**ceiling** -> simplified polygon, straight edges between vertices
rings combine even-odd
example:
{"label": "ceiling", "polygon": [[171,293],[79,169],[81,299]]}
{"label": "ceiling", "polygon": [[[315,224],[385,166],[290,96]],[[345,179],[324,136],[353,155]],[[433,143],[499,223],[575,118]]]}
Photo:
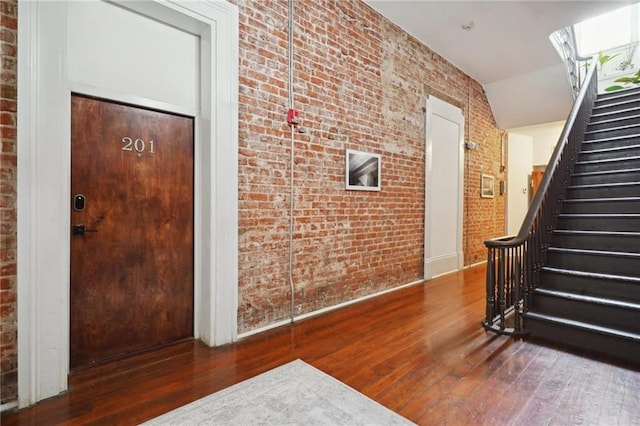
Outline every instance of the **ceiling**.
{"label": "ceiling", "polygon": [[[563,120],[567,118],[572,102],[572,97],[562,61],[549,40],[549,35],[556,30],[635,2],[621,0],[589,1],[569,0],[490,1],[484,0],[467,1],[393,0],[363,0],[370,6],[482,84],[491,105],[498,128],[508,129]],[[462,25],[473,21],[473,29],[463,30]]]}

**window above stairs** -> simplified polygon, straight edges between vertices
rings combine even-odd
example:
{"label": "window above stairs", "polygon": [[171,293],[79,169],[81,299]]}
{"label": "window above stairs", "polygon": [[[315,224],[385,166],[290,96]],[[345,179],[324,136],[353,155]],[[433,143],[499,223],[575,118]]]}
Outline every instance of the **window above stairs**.
{"label": "window above stairs", "polygon": [[615,81],[623,77],[633,77],[640,71],[640,49],[638,49],[640,42],[640,2],[621,8],[581,22],[574,26],[578,56],[586,57],[597,57],[599,62],[598,77],[599,92],[603,93],[613,86],[621,86],[627,88],[636,84],[625,84]]}

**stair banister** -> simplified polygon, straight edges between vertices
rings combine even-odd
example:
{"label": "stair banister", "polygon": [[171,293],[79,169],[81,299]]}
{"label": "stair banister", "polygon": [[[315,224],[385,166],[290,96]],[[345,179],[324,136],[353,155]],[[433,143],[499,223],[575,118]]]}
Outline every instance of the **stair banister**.
{"label": "stair banister", "polygon": [[539,285],[539,275],[557,218],[580,147],[597,94],[597,61],[592,60],[583,84],[570,113],[537,191],[517,235],[488,239],[484,243],[488,250],[487,264],[486,315],[483,325],[485,329],[501,334],[520,336],[528,333],[522,326],[522,313],[527,311],[530,301],[530,293]]}

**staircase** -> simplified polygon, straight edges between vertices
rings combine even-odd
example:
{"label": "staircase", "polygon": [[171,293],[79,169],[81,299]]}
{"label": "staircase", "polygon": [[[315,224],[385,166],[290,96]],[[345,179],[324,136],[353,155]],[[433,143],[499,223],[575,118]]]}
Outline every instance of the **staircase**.
{"label": "staircase", "polygon": [[523,314],[524,327],[530,331],[531,335],[601,352],[640,363],[640,90],[636,89],[598,96],[567,191],[540,276],[539,286],[533,290],[528,311]]}

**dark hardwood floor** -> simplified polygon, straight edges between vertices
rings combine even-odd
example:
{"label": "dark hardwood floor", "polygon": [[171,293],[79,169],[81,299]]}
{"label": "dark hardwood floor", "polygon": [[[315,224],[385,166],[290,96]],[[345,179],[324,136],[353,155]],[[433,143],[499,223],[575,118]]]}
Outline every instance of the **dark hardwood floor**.
{"label": "dark hardwood floor", "polygon": [[209,348],[197,341],[190,341],[76,374],[70,378],[70,391],[21,411],[2,415],[1,425],[38,424],[136,424],[292,360],[299,358],[340,380],[396,412],[421,425],[578,425],[640,425],[640,364],[626,363],[533,340],[517,340],[485,333],[480,325],[484,310],[484,267],[480,266],[391,293],[313,318],[247,338],[235,344],[217,348]]}

